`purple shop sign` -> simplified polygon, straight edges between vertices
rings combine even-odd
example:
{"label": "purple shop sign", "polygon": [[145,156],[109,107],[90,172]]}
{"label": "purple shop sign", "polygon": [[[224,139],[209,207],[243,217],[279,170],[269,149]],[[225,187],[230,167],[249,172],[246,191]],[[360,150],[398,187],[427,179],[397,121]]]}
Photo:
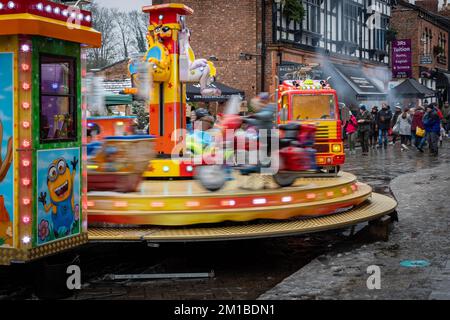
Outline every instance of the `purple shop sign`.
{"label": "purple shop sign", "polygon": [[412,78],[412,48],[410,39],[404,39],[402,40],[394,40],[392,43],[392,68],[393,78]]}

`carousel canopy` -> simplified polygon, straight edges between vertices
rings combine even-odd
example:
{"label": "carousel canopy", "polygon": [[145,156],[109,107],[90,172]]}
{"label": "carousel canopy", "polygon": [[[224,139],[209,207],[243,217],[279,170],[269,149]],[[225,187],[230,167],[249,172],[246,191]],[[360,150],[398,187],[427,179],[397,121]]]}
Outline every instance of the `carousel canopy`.
{"label": "carousel canopy", "polygon": [[390,95],[408,98],[417,98],[421,99],[433,97],[437,94],[434,91],[425,86],[421,84],[415,79],[406,79],[405,81],[390,90]]}
{"label": "carousel canopy", "polygon": [[79,10],[72,19],[73,9],[66,5],[46,0],[33,1],[29,0],[15,0],[13,1],[0,1],[0,36],[5,35],[35,35],[68,41],[82,44],[88,47],[96,48],[101,47],[102,41],[101,33],[93,29],[93,19],[90,11],[83,10]]}

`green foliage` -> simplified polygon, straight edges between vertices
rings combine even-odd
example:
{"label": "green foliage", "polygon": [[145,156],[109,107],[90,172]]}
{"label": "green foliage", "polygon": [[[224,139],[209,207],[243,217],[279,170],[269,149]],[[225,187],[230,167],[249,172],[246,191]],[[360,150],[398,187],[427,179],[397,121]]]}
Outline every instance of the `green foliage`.
{"label": "green foliage", "polygon": [[133,101],[132,106],[132,113],[137,116],[137,129],[142,130],[148,125],[149,121],[149,114],[145,106],[142,102],[137,101]]}
{"label": "green foliage", "polygon": [[73,236],[74,235],[78,235],[80,232],[80,224],[81,224],[80,220],[78,220],[73,223],[69,234],[67,236],[65,235],[60,235],[59,238],[56,237],[53,230],[53,226],[51,225],[49,225],[49,233],[45,240],[40,239],[41,241],[41,243],[45,243],[57,240],[61,240],[67,237]]}
{"label": "green foliage", "polygon": [[2,238],[0,238],[0,246],[4,245],[5,244],[6,240]]}
{"label": "green foliage", "polygon": [[434,46],[433,51],[434,55],[436,56],[444,54],[445,52],[444,48],[443,48],[439,46]]}
{"label": "green foliage", "polygon": [[80,224],[81,224],[80,220],[76,221],[75,221],[72,227],[72,231],[71,233],[72,235],[76,235],[80,233]]}
{"label": "green foliage", "polygon": [[385,38],[387,43],[389,43],[395,40],[397,36],[398,32],[396,30],[389,28],[391,29],[386,30],[386,33]]}
{"label": "green foliage", "polygon": [[285,17],[289,20],[299,23],[303,21],[305,13],[303,5],[301,0],[283,0],[283,13]]}
{"label": "green foliage", "polygon": [[256,110],[252,104],[250,102],[247,107],[247,111],[250,115],[251,114],[256,112]]}

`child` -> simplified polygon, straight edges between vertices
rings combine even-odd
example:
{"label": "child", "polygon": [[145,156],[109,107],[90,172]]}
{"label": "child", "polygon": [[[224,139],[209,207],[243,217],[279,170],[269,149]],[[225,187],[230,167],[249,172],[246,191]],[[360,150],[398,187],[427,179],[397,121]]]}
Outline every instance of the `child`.
{"label": "child", "polygon": [[441,121],[440,128],[440,135],[439,139],[440,147],[442,147],[443,142],[443,138],[447,136],[446,131],[444,127],[442,122]]}

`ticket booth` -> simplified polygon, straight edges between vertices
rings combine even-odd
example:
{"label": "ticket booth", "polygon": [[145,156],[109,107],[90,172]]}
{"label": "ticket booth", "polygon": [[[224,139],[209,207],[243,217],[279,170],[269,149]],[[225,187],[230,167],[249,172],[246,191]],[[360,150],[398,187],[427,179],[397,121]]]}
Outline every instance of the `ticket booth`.
{"label": "ticket booth", "polygon": [[92,29],[92,20],[90,12],[47,1],[22,0],[6,1],[0,0],[0,265],[28,261],[75,247],[87,241],[86,197],[85,144],[86,137],[84,133],[86,106],[83,99],[83,77],[86,73],[84,62],[84,48],[101,46],[101,34]]}

